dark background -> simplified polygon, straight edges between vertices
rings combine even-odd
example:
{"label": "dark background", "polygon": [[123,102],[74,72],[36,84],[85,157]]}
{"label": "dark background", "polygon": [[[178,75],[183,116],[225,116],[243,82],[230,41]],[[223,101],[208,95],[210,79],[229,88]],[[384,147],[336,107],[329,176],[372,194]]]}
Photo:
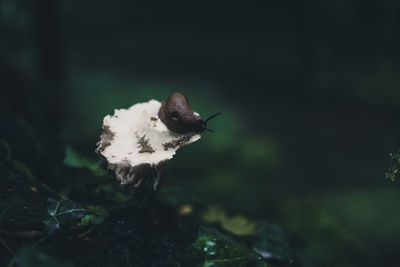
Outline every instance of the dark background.
{"label": "dark background", "polygon": [[390,163],[389,154],[399,148],[400,68],[400,4],[395,0],[278,1],[54,1],[0,0],[0,100],[5,118],[22,117],[37,138],[43,141],[41,152],[47,163],[24,152],[22,148],[33,144],[28,140],[19,137],[3,124],[2,137],[13,141],[21,157],[31,164],[32,171],[60,191],[66,183],[57,183],[52,175],[46,174],[45,165],[57,166],[62,164],[65,146],[69,145],[84,155],[94,158],[94,148],[101,130],[102,118],[117,108],[126,108],[138,102],[153,99],[163,100],[174,91],[180,91],[188,97],[193,108],[205,117],[219,110],[223,114],[210,123],[215,133],[205,133],[199,142],[182,149],[170,163],[165,178],[166,188],[179,186],[214,205],[219,205],[231,215],[240,214],[254,220],[276,223],[299,240],[295,250],[304,266],[397,266],[400,262],[397,251],[400,244],[400,216],[398,209],[400,198],[398,183],[384,179]]}

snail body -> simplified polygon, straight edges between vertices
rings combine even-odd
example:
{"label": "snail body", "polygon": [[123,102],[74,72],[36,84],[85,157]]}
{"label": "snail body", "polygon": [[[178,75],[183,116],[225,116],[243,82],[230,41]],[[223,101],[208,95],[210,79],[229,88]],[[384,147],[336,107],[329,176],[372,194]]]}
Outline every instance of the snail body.
{"label": "snail body", "polygon": [[190,108],[188,99],[184,95],[180,93],[174,93],[169,96],[167,100],[162,102],[161,106],[158,113],[158,116],[162,122],[166,125],[168,129],[176,133],[180,133],[181,134],[191,132],[203,132],[204,130],[213,131],[207,127],[207,122],[211,119],[220,114],[221,113],[217,113],[206,119],[202,118],[198,115]]}

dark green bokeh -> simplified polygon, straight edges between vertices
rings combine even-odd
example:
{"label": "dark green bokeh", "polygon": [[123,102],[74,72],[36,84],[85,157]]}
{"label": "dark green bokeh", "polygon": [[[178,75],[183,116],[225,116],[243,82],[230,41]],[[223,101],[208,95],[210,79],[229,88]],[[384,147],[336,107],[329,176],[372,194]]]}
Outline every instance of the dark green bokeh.
{"label": "dark green bokeh", "polygon": [[[215,134],[206,132],[198,142],[181,149],[167,167],[158,201],[178,212],[187,206],[192,214],[169,219],[172,225],[175,219],[179,230],[160,229],[150,242],[157,249],[176,252],[167,255],[155,251],[160,264],[210,264],[191,244],[199,244],[197,229],[186,229],[188,224],[204,224],[204,213],[216,206],[220,212],[211,226],[232,235],[232,227],[246,227],[232,223],[234,217],[257,225],[253,234],[238,237],[238,247],[254,248],[255,244],[262,244],[272,251],[284,251],[289,259],[268,258],[266,264],[301,264],[305,266],[395,266],[400,264],[396,251],[400,238],[398,209],[400,198],[398,187],[398,156],[394,153],[392,165],[389,154],[400,148],[400,127],[398,120],[400,97],[399,85],[400,39],[398,34],[400,5],[394,1],[302,1],[265,3],[226,1],[116,1],[112,3],[101,1],[54,1],[0,0],[0,102],[2,114],[0,130],[0,173],[2,181],[0,196],[0,246],[6,248],[0,255],[0,264],[8,264],[32,254],[30,250],[18,250],[24,244],[37,245],[47,253],[38,255],[50,262],[68,259],[67,254],[76,255],[79,241],[107,236],[111,222],[118,221],[121,207],[140,210],[135,189],[122,190],[116,181],[98,166],[94,151],[104,116],[122,108],[151,99],[164,100],[173,92],[180,91],[188,97],[193,108],[205,117],[219,111],[223,114],[209,123]],[[94,214],[62,227],[67,243],[58,242],[57,236],[48,241],[43,231],[48,196],[58,200],[68,198],[82,204]],[[146,238],[147,232],[136,236],[134,228],[126,244],[120,244],[125,249],[132,243]],[[133,254],[126,259],[134,259],[139,266],[153,257]],[[192,253],[194,261],[179,257],[185,246]],[[119,258],[118,241],[111,240],[115,258]],[[165,219],[164,215],[143,213],[150,219]],[[79,266],[91,261],[77,257],[73,262]],[[32,232],[31,239],[13,234]],[[279,225],[279,231],[266,232],[273,225]],[[146,199],[144,206],[159,206]],[[129,217],[120,220],[142,224]],[[181,233],[194,235],[181,240]]]}

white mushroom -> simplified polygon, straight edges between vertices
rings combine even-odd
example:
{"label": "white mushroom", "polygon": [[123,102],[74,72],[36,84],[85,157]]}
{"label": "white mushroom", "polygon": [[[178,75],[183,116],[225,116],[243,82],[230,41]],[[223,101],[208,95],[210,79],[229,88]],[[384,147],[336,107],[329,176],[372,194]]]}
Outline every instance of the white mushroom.
{"label": "white mushroom", "polygon": [[107,115],[103,121],[103,130],[100,140],[97,144],[96,152],[103,157],[107,163],[107,168],[115,172],[117,180],[124,184],[132,184],[137,187],[144,183],[149,184],[156,190],[160,177],[159,169],[165,162],[172,158],[178,149],[182,146],[199,140],[201,136],[199,132],[192,132],[181,134],[173,132],[159,119],[158,114],[161,105],[160,101],[151,100],[148,102],[135,104],[128,109],[117,109],[113,116]]}

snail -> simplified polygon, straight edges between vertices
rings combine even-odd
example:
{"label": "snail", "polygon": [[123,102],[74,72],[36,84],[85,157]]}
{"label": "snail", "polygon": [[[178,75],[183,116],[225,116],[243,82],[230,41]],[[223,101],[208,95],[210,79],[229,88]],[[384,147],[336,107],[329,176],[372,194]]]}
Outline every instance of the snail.
{"label": "snail", "polygon": [[163,101],[158,113],[158,116],[165,125],[172,131],[176,133],[201,132],[205,130],[212,132],[214,130],[207,128],[207,122],[222,113],[219,112],[205,119],[202,118],[198,115],[190,108],[188,99],[184,95],[180,93],[174,93],[168,97],[167,101]]}

